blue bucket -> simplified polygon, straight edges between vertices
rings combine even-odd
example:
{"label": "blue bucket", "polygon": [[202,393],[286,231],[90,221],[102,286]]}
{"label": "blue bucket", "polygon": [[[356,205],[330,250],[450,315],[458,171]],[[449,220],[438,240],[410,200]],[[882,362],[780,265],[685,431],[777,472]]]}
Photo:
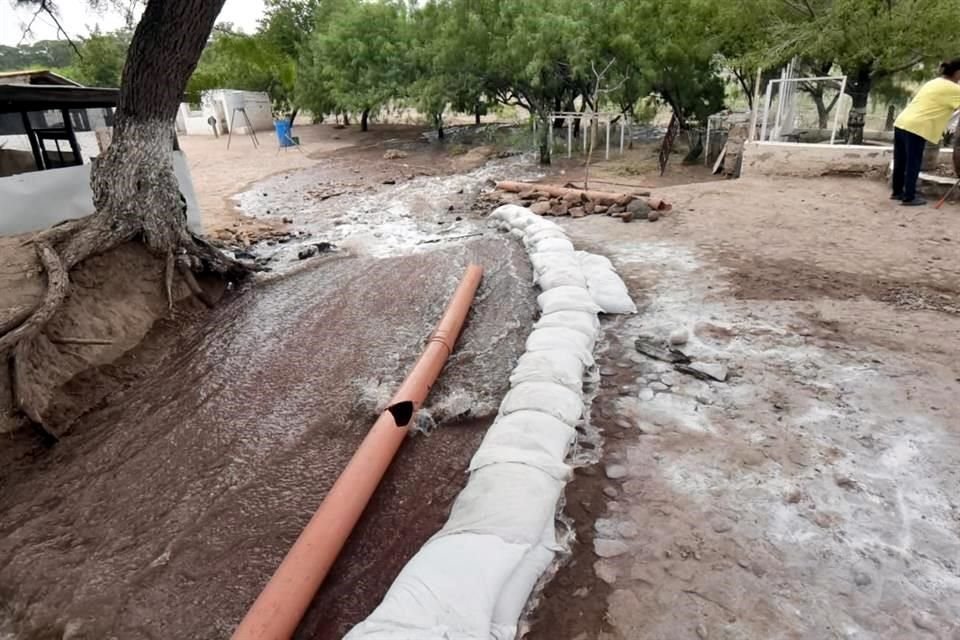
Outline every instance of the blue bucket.
{"label": "blue bucket", "polygon": [[291,137],[290,132],[291,128],[288,120],[276,120],[274,123],[276,133],[280,147],[285,147],[294,146],[294,142]]}

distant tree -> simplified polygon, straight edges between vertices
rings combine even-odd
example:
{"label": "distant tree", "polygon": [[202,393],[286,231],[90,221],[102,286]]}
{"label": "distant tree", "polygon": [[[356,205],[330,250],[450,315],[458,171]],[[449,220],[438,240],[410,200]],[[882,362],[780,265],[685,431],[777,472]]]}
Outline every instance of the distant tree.
{"label": "distant tree", "polygon": [[275,112],[285,114],[291,121],[295,111],[294,91],[296,76],[296,63],[294,58],[288,55],[261,33],[250,35],[235,33],[226,26],[219,26],[210,42],[205,48],[198,65],[188,84],[187,93],[192,100],[199,101],[202,91],[225,88],[265,92],[270,96]]}
{"label": "distant tree", "polygon": [[923,65],[932,70],[936,68],[935,61],[953,54],[954,42],[948,37],[944,37],[943,25],[955,22],[957,7],[956,0],[807,0],[800,2],[782,0],[781,19],[775,26],[768,57],[776,60],[794,56],[803,56],[836,64],[848,77],[846,90],[853,101],[847,124],[851,143],[862,143],[865,112],[870,92],[879,81]]}
{"label": "distant tree", "polygon": [[0,45],[0,71],[7,71],[38,68],[45,68],[50,69],[67,67],[74,62],[76,55],[74,50],[68,42],[61,40],[42,40],[29,44],[17,46]]}
{"label": "distant tree", "polygon": [[65,75],[86,86],[103,87],[118,87],[126,57],[131,35],[129,32],[121,31],[105,34],[96,31],[77,43],[79,54],[72,65],[62,70]]}
{"label": "distant tree", "polygon": [[370,114],[394,99],[407,96],[410,77],[410,40],[404,6],[390,2],[345,2],[324,15],[325,29],[315,31],[303,55],[301,73],[304,77],[301,83],[300,95],[310,101],[309,106],[316,113],[317,107],[327,107],[341,111],[361,113],[361,130],[367,131]]}

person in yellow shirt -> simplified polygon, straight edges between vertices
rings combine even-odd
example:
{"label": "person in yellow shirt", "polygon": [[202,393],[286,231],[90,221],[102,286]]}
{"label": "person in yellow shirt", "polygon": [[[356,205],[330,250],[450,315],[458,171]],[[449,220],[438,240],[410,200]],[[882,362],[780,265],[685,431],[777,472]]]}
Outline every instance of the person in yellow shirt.
{"label": "person in yellow shirt", "polygon": [[922,206],[927,202],[916,195],[916,187],[926,143],[940,145],[945,130],[952,115],[960,106],[960,58],[940,64],[941,76],[924,84],[894,123],[894,163],[892,181],[893,192],[891,198],[901,200],[904,206]]}

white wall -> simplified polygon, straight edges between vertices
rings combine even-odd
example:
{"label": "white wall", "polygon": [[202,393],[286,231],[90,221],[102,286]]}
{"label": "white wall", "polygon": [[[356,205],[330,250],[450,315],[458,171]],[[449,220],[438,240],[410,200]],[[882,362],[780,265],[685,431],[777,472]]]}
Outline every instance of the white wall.
{"label": "white wall", "polygon": [[740,176],[745,177],[779,175],[810,177],[834,174],[859,174],[884,173],[892,160],[892,147],[862,145],[840,145],[768,142],[746,142],[744,148]]}
{"label": "white wall", "polygon": [[[31,172],[0,178],[0,201],[3,205],[0,209],[0,235],[15,234],[44,229],[65,220],[83,217],[93,213],[92,192],[89,185],[91,164],[84,164],[65,168]],[[173,155],[174,167],[182,193],[187,201],[188,226],[196,232],[202,232],[201,214],[185,157],[182,151],[174,151]]]}
{"label": "white wall", "polygon": [[243,107],[255,131],[269,131],[273,129],[272,105],[267,93],[222,89],[204,92],[202,99],[202,108],[201,112],[191,111],[187,103],[181,103],[177,118],[178,127],[188,135],[213,135],[212,129],[206,121],[211,116],[223,121],[220,131],[225,133],[229,132],[232,119],[235,133],[244,134],[249,133],[246,123],[239,112],[234,119],[234,109]]}

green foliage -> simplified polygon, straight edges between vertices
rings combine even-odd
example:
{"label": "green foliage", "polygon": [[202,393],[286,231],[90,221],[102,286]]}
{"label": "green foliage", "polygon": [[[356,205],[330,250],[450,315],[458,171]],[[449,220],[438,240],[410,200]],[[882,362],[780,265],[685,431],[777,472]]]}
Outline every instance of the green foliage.
{"label": "green foliage", "polygon": [[75,52],[68,42],[57,40],[42,40],[31,44],[27,44],[16,47],[0,45],[0,71],[9,71],[41,68],[54,69],[68,66],[75,60]]}
{"label": "green foliage", "polygon": [[205,49],[196,70],[188,83],[187,92],[191,100],[198,102],[203,91],[224,88],[266,92],[274,104],[274,112],[286,112],[291,109],[296,75],[295,61],[263,34],[245,35],[221,28],[216,31],[212,40]]}
{"label": "green foliage", "polygon": [[403,6],[390,2],[344,1],[325,9],[311,40],[306,46],[301,59],[301,70],[297,94],[305,107],[320,113],[332,110],[368,113],[374,112],[391,100],[406,97],[410,78],[411,60],[408,18]]}
{"label": "green foliage", "polygon": [[96,31],[78,44],[80,54],[70,66],[60,70],[62,74],[86,86],[101,87],[119,87],[123,68],[130,42],[131,34],[125,31],[102,34]]}

